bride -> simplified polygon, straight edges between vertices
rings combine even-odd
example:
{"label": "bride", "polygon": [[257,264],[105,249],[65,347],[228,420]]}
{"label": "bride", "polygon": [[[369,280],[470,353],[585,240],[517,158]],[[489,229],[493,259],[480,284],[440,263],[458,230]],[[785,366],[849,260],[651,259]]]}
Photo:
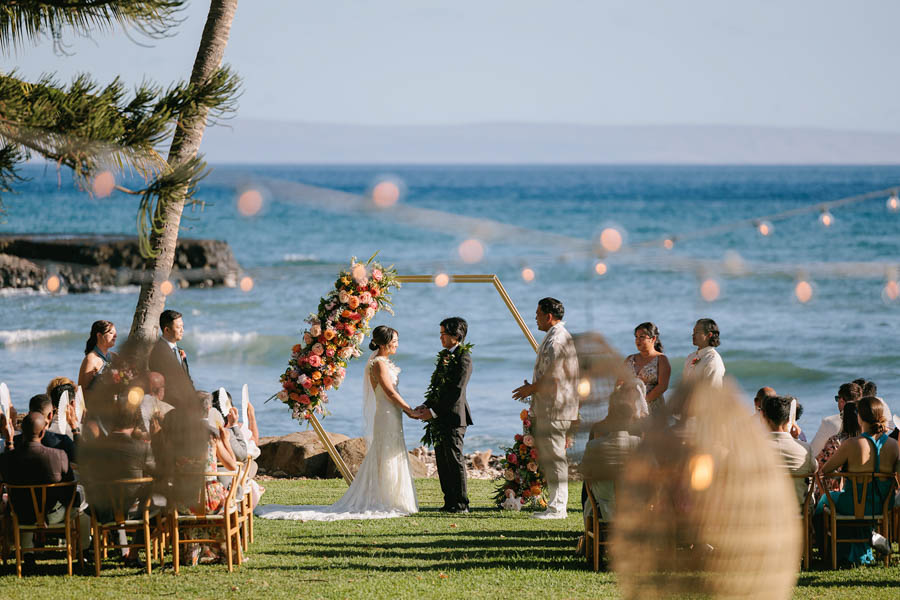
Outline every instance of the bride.
{"label": "bride", "polygon": [[404,516],[418,512],[417,496],[409,465],[409,460],[403,432],[401,411],[413,418],[415,413],[395,390],[400,370],[389,358],[398,349],[398,333],[387,325],[374,328],[369,348],[374,351],[366,365],[363,384],[364,400],[364,413],[368,451],[349,489],[337,502],[329,506],[290,506],[270,504],[256,507],[257,516],[269,519],[310,520],[327,521],[351,519],[374,519]]}

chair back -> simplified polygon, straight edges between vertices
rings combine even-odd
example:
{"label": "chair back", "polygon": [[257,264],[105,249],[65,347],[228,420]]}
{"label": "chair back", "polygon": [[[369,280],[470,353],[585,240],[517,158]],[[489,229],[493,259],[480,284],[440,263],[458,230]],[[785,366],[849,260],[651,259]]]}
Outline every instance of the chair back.
{"label": "chair back", "polygon": [[[48,511],[54,507],[49,501],[59,501],[63,503],[67,514],[71,510],[75,496],[76,481],[70,481],[47,484],[20,485],[7,483],[6,485],[9,492],[9,504],[13,518],[19,523],[34,523],[37,527],[42,528],[47,526],[46,519]],[[71,494],[66,494],[67,489],[71,490]],[[66,502],[65,495],[69,495]]]}
{"label": "chair back", "polygon": [[[843,472],[836,472],[821,475],[821,489],[825,490],[824,480],[845,478],[849,485],[845,485],[843,494],[851,494],[853,505],[853,517],[860,520],[871,517],[886,516],[890,510],[892,500],[898,484],[897,474],[893,473],[877,473],[865,472],[861,473]],[[832,495],[825,493],[826,498],[831,510],[836,511]],[[876,482],[890,483],[890,486],[876,485]]]}
{"label": "chair back", "polygon": [[793,480],[804,480],[806,487],[805,493],[801,503],[800,502],[801,515],[808,514],[811,506],[813,496],[813,492],[815,488],[816,472],[811,472],[804,474],[797,474],[791,473],[790,475]]}
{"label": "chair back", "polygon": [[128,520],[128,516],[134,507],[141,512],[148,511],[151,497],[151,486],[154,478],[148,477],[141,477],[92,483],[89,488],[92,510],[99,520],[104,522],[114,520],[117,524],[121,524]]}
{"label": "chair back", "polygon": [[219,511],[208,511],[207,507],[208,505],[207,488],[206,481],[212,479],[217,479],[221,477],[231,479],[225,500],[222,504],[222,513],[235,506],[234,502],[237,486],[236,484],[240,470],[231,471],[225,470],[220,470],[208,472],[183,472],[178,475],[190,481],[197,481],[201,482],[200,487],[196,494],[192,498],[191,512],[196,516],[203,517],[212,514],[219,514]]}

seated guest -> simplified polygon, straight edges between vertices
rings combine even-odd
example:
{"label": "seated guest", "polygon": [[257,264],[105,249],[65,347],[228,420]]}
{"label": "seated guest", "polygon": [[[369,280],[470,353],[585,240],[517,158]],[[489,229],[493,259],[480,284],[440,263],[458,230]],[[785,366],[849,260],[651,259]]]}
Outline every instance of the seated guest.
{"label": "seated guest", "polygon": [[[784,465],[792,475],[802,475],[811,474],[816,471],[816,465],[811,452],[810,446],[804,442],[795,440],[789,431],[790,425],[790,411],[793,398],[789,396],[773,396],[764,398],[762,405],[762,412],[763,418],[771,434],[772,441],[782,460]],[[793,482],[799,503],[802,503],[806,494],[807,484],[803,479],[794,479]]]}
{"label": "seated guest", "polygon": [[13,448],[13,442],[15,435],[15,429],[17,418],[17,414],[14,407],[9,406],[10,415],[0,414],[0,452],[4,452]]}
{"label": "seated guest", "polygon": [[232,403],[231,395],[226,391],[227,400],[230,407],[227,414],[223,411],[224,402],[219,398],[219,390],[215,390],[211,395],[212,401],[212,408],[216,412],[210,413],[215,419],[215,425],[221,425],[230,431],[230,435],[231,450],[234,455],[237,462],[241,463],[246,460],[248,455],[246,442],[241,429],[237,422],[238,418],[238,410]]}
{"label": "seated guest", "polygon": [[[617,387],[610,396],[608,414],[601,426],[592,428],[591,437],[586,446],[581,467],[585,482],[589,484],[603,519],[610,519],[614,516],[615,506],[614,483],[629,454],[639,445],[641,438],[630,433],[639,414],[637,399],[643,397],[644,384],[636,380],[630,380]],[[584,503],[584,513],[587,518],[592,512],[591,503],[586,499]]]}
{"label": "seated guest", "polygon": [[[42,436],[42,444],[49,448],[59,449],[65,452],[70,463],[74,461],[76,445],[74,441],[66,435],[53,432],[46,430]],[[29,402],[29,412],[35,412],[41,414],[48,429],[55,415],[51,399],[46,394],[39,394],[31,398]],[[23,442],[24,430],[23,432],[15,436],[14,445],[17,446]]]}
{"label": "seated guest", "polygon": [[69,379],[65,377],[56,377],[48,384],[47,393],[51,400],[54,412],[54,416],[58,415],[60,401],[64,391],[67,394],[68,400],[65,417],[68,427],[67,435],[71,431],[71,438],[76,441],[81,432],[80,426],[77,422],[76,416],[75,397],[76,389],[74,383]]}
{"label": "seated guest", "polygon": [[[15,485],[36,485],[56,483],[75,480],[66,452],[60,449],[48,447],[41,442],[46,433],[47,422],[43,414],[35,411],[27,413],[23,419],[21,439],[16,445],[15,449],[0,456],[0,471],[5,482]],[[46,502],[46,523],[51,524],[61,523],[65,516],[65,508],[74,494],[74,487],[61,490],[48,490]],[[35,517],[32,506],[31,494],[26,490],[14,490],[9,498],[23,523],[34,523]],[[82,548],[87,547],[90,536],[90,523],[85,514],[79,514]],[[33,547],[33,535],[28,532],[22,532],[22,547]]]}
{"label": "seated guest", "polygon": [[799,425],[799,420],[802,416],[804,411],[803,405],[797,401],[796,405],[795,420],[794,424],[790,427],[790,432],[792,437],[808,444],[808,440]]}
{"label": "seated guest", "polygon": [[114,324],[110,321],[98,320],[93,323],[84,351],[85,356],[80,367],[78,377],[78,384],[85,391],[91,388],[96,377],[109,365],[111,358],[110,350],[115,346],[117,334]]}
{"label": "seated guest", "polygon": [[[900,447],[897,442],[889,437],[887,432],[888,422],[884,412],[884,403],[874,397],[864,397],[858,401],[857,406],[861,435],[845,440],[821,469],[823,475],[834,472],[843,466],[846,473],[896,473],[900,467]],[[837,553],[841,562],[853,564],[870,564],[875,561],[869,542],[838,543]],[[875,484],[866,485],[865,515],[880,513],[883,501],[890,489],[891,481],[876,480]],[[829,492],[839,515],[854,515],[853,489],[839,492]],[[821,514],[827,499],[823,496],[817,505],[816,514]],[[871,535],[871,529],[867,528],[858,535],[867,538]],[[856,490],[857,494],[861,494],[863,490]]]}
{"label": "seated guest", "polygon": [[[831,437],[825,444],[822,451],[816,457],[817,463],[820,469],[826,463],[845,440],[861,435],[861,430],[858,419],[857,405],[854,401],[845,404],[841,414],[842,418],[841,432]],[[835,479],[828,479],[823,481],[829,491],[840,491],[842,488],[842,481]]]}
{"label": "seated guest", "polygon": [[762,402],[765,398],[769,397],[773,397],[777,395],[774,389],[768,386],[764,386],[758,390],[754,398],[754,404],[755,412],[760,414],[761,418]]}
{"label": "seated guest", "polygon": [[841,412],[847,402],[857,402],[862,396],[862,389],[857,383],[846,383],[841,385],[835,398],[839,413],[825,417],[822,421],[819,428],[810,445],[815,457],[822,451],[827,440],[840,432],[841,426]]}

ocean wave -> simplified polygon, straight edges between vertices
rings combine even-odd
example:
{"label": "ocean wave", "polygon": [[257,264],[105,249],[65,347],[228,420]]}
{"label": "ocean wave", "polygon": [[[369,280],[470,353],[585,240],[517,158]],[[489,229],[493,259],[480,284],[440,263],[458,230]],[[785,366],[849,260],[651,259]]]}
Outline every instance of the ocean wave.
{"label": "ocean wave", "polygon": [[740,380],[755,379],[769,381],[773,385],[780,381],[807,382],[827,381],[833,377],[832,373],[825,371],[799,366],[787,361],[743,360],[736,360],[725,358],[726,373]]}
{"label": "ocean wave", "polygon": [[235,331],[222,331],[200,332],[195,331],[186,335],[186,344],[193,347],[196,353],[200,356],[210,355],[233,350],[245,349],[253,345],[259,336],[258,332],[249,332],[243,333]]}
{"label": "ocean wave", "polygon": [[70,335],[70,332],[66,330],[38,330],[25,329],[21,330],[0,330],[0,346],[5,347],[9,347],[19,345],[39,343],[52,339]]}
{"label": "ocean wave", "polygon": [[320,259],[314,254],[296,253],[288,253],[283,255],[282,260],[283,263],[298,264],[310,264],[319,263]]}

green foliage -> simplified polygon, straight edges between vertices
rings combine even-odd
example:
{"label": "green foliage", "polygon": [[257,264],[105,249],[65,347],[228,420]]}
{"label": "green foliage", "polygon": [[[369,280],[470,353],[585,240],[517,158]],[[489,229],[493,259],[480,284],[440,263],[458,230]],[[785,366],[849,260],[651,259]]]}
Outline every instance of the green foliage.
{"label": "green foliage", "polygon": [[180,23],[177,14],[185,4],[185,0],[16,0],[2,3],[0,7],[0,47],[5,53],[27,41],[35,42],[43,36],[51,35],[58,49],[62,46],[62,33],[65,28],[70,28],[78,35],[87,35],[96,30],[110,30],[117,26],[126,27],[130,26],[151,37],[162,37],[171,28]]}
{"label": "green foliage", "polygon": [[[451,353],[448,349],[444,349],[439,352],[435,360],[435,368],[424,397],[426,405],[439,402],[441,390],[449,384],[455,384],[461,379],[462,357],[471,353],[473,343],[462,343],[461,351],[458,355]],[[446,432],[438,425],[438,418],[426,420],[423,436],[420,443],[426,446],[433,447],[442,443]]]}

